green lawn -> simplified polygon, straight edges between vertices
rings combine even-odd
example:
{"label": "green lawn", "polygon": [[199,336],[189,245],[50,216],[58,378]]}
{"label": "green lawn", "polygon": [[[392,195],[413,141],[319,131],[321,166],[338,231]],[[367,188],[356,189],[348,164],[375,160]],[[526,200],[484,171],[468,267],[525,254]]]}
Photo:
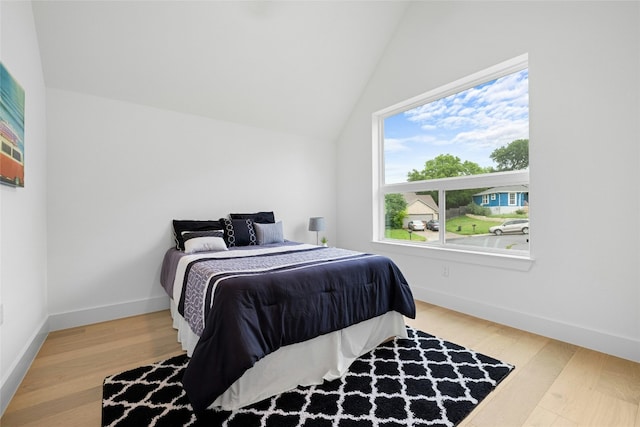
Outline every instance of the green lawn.
{"label": "green lawn", "polygon": [[410,235],[406,229],[385,229],[385,238],[404,240],[412,240],[419,241],[423,242],[427,240],[424,236],[417,235],[415,232]]}
{"label": "green lawn", "polygon": [[489,227],[501,224],[495,221],[488,221],[480,220],[464,216],[459,216],[446,221],[446,231],[462,235],[485,234],[489,233]]}

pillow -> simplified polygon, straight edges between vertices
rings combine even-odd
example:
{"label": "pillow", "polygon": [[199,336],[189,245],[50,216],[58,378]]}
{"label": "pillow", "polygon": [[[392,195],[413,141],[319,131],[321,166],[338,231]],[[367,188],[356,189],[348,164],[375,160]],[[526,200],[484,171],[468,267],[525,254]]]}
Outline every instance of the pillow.
{"label": "pillow", "polygon": [[176,248],[180,250],[184,250],[184,240],[183,233],[189,231],[201,231],[222,230],[223,228],[219,221],[203,220],[173,220],[174,238],[176,244]]}
{"label": "pillow", "polygon": [[210,231],[184,231],[181,233],[186,249],[186,244],[190,239],[206,237],[218,237],[223,238],[225,233],[221,230],[212,230]]}
{"label": "pillow", "polygon": [[252,219],[233,219],[221,218],[220,223],[224,228],[224,239],[228,247],[243,246],[257,245],[257,239]]}
{"label": "pillow", "polygon": [[246,213],[231,213],[230,216],[231,219],[251,219],[255,223],[275,223],[275,217],[273,211],[268,212]]}
{"label": "pillow", "polygon": [[253,224],[256,232],[258,245],[261,245],[273,243],[280,243],[284,242],[283,233],[283,228],[282,221],[279,221],[273,224],[269,223],[266,224],[256,223]]}
{"label": "pillow", "polygon": [[200,237],[193,237],[185,241],[185,253],[190,254],[198,252],[215,251],[224,251],[228,250],[228,249],[224,240],[222,236],[204,236]]}

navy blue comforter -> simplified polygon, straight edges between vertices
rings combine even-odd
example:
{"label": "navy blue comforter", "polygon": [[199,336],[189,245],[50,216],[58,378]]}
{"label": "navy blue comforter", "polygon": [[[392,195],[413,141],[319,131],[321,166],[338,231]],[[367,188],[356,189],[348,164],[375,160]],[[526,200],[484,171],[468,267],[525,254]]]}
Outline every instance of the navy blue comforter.
{"label": "navy blue comforter", "polygon": [[303,265],[283,267],[272,271],[242,275],[232,274],[208,289],[214,302],[206,314],[205,327],[184,375],[183,384],[190,401],[196,411],[204,410],[220,395],[260,359],[283,346],[301,342],[372,318],[393,310],[411,318],[415,318],[415,305],[410,288],[397,266],[389,258],[367,254],[359,254],[336,262],[308,262]]}

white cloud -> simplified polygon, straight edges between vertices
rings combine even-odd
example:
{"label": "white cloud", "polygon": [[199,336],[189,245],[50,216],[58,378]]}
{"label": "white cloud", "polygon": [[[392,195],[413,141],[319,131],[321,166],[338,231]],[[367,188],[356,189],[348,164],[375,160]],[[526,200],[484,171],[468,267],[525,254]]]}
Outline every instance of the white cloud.
{"label": "white cloud", "polygon": [[424,134],[420,134],[405,138],[385,138],[384,142],[385,152],[409,152],[414,150],[415,146],[411,147],[410,145],[419,144],[437,144],[438,140],[433,136]]}
{"label": "white cloud", "polygon": [[453,140],[453,144],[464,144],[467,146],[474,146],[495,149],[504,146],[517,139],[528,138],[528,121],[521,120],[519,121],[510,121],[498,123],[494,126],[458,133]]}
{"label": "white cloud", "polygon": [[429,103],[405,112],[406,118],[410,121],[419,123],[423,131],[436,134],[440,131],[452,131],[458,134],[452,137],[452,143],[464,141],[484,145],[504,145],[505,138],[515,137],[514,139],[528,137],[528,84],[526,72],[521,72],[498,79],[492,83],[469,89],[460,93]]}
{"label": "white cloud", "polygon": [[[403,113],[402,117],[410,124],[406,129],[420,129],[420,133],[402,138],[385,140],[385,152],[403,154],[393,160],[394,175],[401,181],[405,181],[407,172],[416,167],[411,165],[418,161],[423,162],[440,154],[450,154],[458,156],[463,160],[471,160],[483,166],[489,166],[493,163],[489,157],[492,151],[517,139],[529,138],[528,75],[526,70],[496,80],[412,109]],[[390,164],[386,164],[389,176]]]}
{"label": "white cloud", "polygon": [[404,140],[400,139],[392,138],[384,138],[384,148],[385,152],[388,152],[392,153],[405,151],[404,152],[410,151],[410,148],[407,147]]}

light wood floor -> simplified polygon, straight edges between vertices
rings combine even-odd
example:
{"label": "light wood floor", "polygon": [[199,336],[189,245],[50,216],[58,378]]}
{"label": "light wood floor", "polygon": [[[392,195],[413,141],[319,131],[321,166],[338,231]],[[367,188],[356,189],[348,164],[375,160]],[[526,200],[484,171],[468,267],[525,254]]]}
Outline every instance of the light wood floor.
{"label": "light wood floor", "polygon": [[[533,426],[640,426],[640,364],[635,363],[482,320],[424,303],[418,303],[417,318],[406,322],[414,327],[513,364],[517,367],[460,425],[468,427]],[[1,427],[22,426],[101,426],[101,384],[106,376],[182,353],[172,326],[168,310],[155,313],[56,332],[50,334],[0,422]]]}

